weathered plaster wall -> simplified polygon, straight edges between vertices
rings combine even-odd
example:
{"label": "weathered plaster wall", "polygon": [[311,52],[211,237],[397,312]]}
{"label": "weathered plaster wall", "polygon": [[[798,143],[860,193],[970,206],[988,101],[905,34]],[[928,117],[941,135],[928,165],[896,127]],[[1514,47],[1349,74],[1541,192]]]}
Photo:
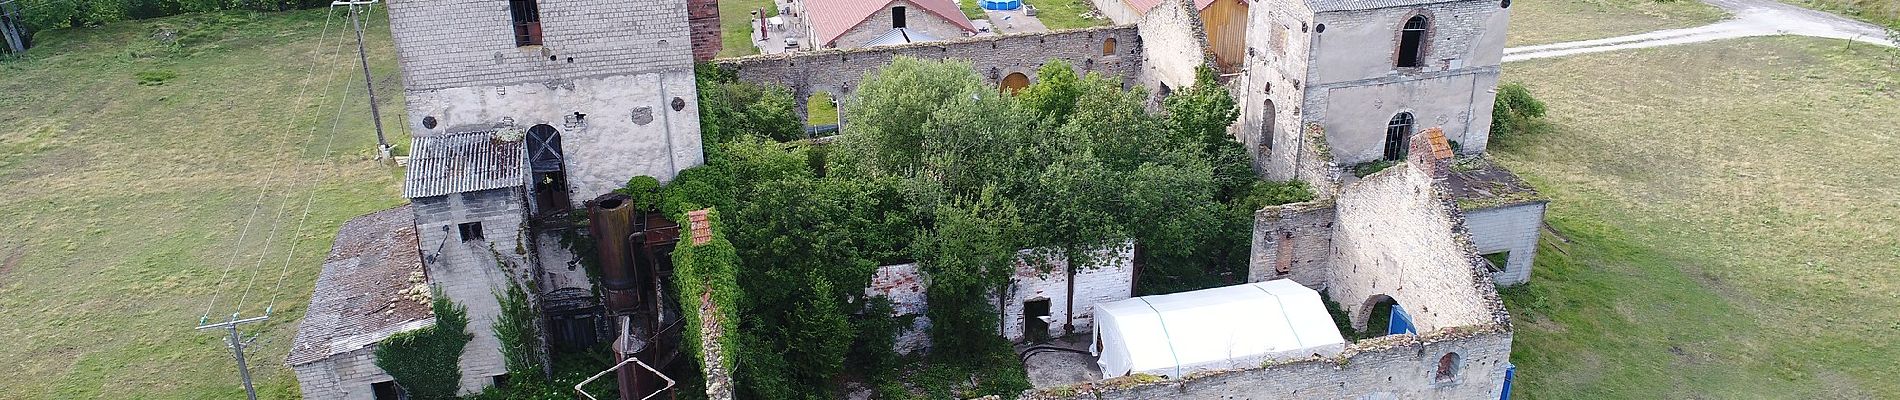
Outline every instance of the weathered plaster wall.
{"label": "weathered plaster wall", "polygon": [[[512,269],[525,265],[523,220],[524,210],[518,189],[505,188],[412,199],[416,217],[419,247],[425,261],[429,282],[456,303],[466,307],[469,320],[467,329],[474,337],[466,347],[460,360],[462,375],[461,390],[463,394],[478,392],[492,382],[492,376],[506,373],[498,341],[491,327],[501,310],[493,294],[506,288],[510,276],[524,276],[526,272]],[[466,222],[481,222],[484,240],[461,241],[458,225]]]}
{"label": "weathered plaster wall", "polygon": [[1241,121],[1236,126],[1236,137],[1248,147],[1254,158],[1256,168],[1269,180],[1293,180],[1303,139],[1301,113],[1304,95],[1301,82],[1308,75],[1307,64],[1311,34],[1312,13],[1303,0],[1264,0],[1260,5],[1249,8],[1250,19],[1246,35],[1246,68],[1238,81],[1240,86],[1233,89],[1242,111]]}
{"label": "weathered plaster wall", "polygon": [[[1310,79],[1313,85],[1322,85],[1419,73],[1454,71],[1477,67],[1495,67],[1501,63],[1508,13],[1496,0],[1458,0],[1417,6],[1319,12],[1315,17],[1315,24],[1326,24],[1326,31],[1314,35],[1312,57],[1313,73]],[[1429,22],[1421,55],[1422,67],[1401,69],[1396,67],[1401,28],[1410,17],[1423,14]]]}
{"label": "weathered plaster wall", "polygon": [[[1128,380],[1111,380],[1086,387],[1070,387],[1026,392],[1022,398],[1030,400],[1075,399],[1110,400],[1183,399],[1236,400],[1265,399],[1499,399],[1510,351],[1511,333],[1493,328],[1479,328],[1472,332],[1423,336],[1397,335],[1365,340],[1349,345],[1340,356],[1274,364],[1255,368],[1194,374],[1186,378],[1143,384]],[[1457,369],[1442,380],[1438,375],[1439,360],[1447,354],[1457,354]]]}
{"label": "weathered plaster wall", "polygon": [[374,400],[374,395],[371,385],[375,383],[394,380],[388,374],[375,365],[374,345],[346,353],[334,355],[325,360],[292,367],[297,377],[303,398],[317,400]]}
{"label": "weathered plaster wall", "polygon": [[945,40],[963,38],[968,34],[962,27],[939,15],[931,12],[911,1],[897,1],[872,14],[837,38],[830,46],[837,48],[853,48],[864,47],[869,42],[889,32],[893,27],[892,8],[898,6],[906,7],[906,28]]}
{"label": "weathered plaster wall", "polygon": [[[546,123],[560,131],[572,206],[581,207],[583,202],[622,186],[632,177],[646,174],[668,182],[678,171],[703,163],[694,76],[690,68],[674,71],[564,79],[496,86],[477,86],[430,90],[412,90],[407,93],[408,128],[416,135],[467,130],[490,129],[506,120],[523,129]],[[425,126],[423,118],[434,118],[438,124],[432,129]],[[585,116],[576,120],[576,112]]]}
{"label": "weathered plaster wall", "polygon": [[1064,323],[1073,323],[1073,332],[1091,332],[1093,324],[1093,307],[1098,304],[1131,298],[1134,278],[1133,257],[1133,242],[1116,248],[1097,251],[1094,265],[1077,269],[1074,277],[1073,318],[1070,318],[1069,276],[1065,273],[1068,263],[1067,258],[1059,256],[1050,257],[1044,267],[1035,266],[1025,260],[1019,261],[1011,283],[1002,295],[1001,336],[1012,341],[1022,341],[1027,336],[1024,303],[1036,299],[1048,299],[1050,303],[1050,316],[1052,320],[1046,337],[1057,337],[1065,335]]}
{"label": "weathered plaster wall", "polygon": [[[782,86],[792,91],[798,113],[804,115],[808,98],[816,93],[828,93],[840,101],[847,99],[866,75],[886,65],[898,55],[924,59],[953,59],[971,62],[974,70],[993,84],[1012,73],[1020,73],[1033,78],[1041,65],[1051,59],[1062,59],[1075,67],[1078,73],[1095,72],[1119,77],[1133,83],[1142,65],[1142,40],[1134,26],[1123,25],[1072,30],[1051,33],[990,36],[906,45],[842,50],[825,50],[718,60],[720,66],[734,70],[741,81]],[[1116,42],[1115,51],[1104,55],[1104,42],[1112,38]],[[848,120],[848,110],[840,110],[840,117]]]}
{"label": "weathered plaster wall", "polygon": [[1313,201],[1262,208],[1255,213],[1248,282],[1260,282],[1278,279],[1290,279],[1314,290],[1325,291],[1333,276],[1328,266],[1332,248],[1332,233],[1336,211],[1330,201]]}
{"label": "weathered plaster wall", "polygon": [[1507,251],[1511,253],[1502,271],[1491,273],[1496,285],[1507,286],[1525,283],[1529,279],[1533,260],[1538,247],[1539,233],[1547,205],[1547,201],[1533,201],[1467,211],[1465,213],[1465,224],[1475,248],[1481,255]]}
{"label": "weathered plaster wall", "polygon": [[1354,165],[1383,157],[1386,129],[1391,119],[1400,112],[1411,112],[1414,119],[1413,132],[1421,132],[1430,127],[1441,127],[1449,140],[1460,142],[1463,151],[1470,155],[1482,151],[1482,147],[1474,148],[1464,143],[1483,143],[1488,132],[1499,71],[1496,67],[1458,73],[1422,73],[1405,80],[1387,79],[1310,87],[1306,98],[1305,119],[1319,121],[1326,127],[1328,144],[1340,165]]}
{"label": "weathered plaster wall", "polygon": [[1197,68],[1204,66],[1212,67],[1212,58],[1203,26],[1192,0],[1163,0],[1148,12],[1136,25],[1143,44],[1139,55],[1145,59],[1138,80],[1154,94],[1162,94],[1163,85],[1171,90],[1192,86]]}
{"label": "weathered plaster wall", "polygon": [[1410,313],[1419,332],[1430,332],[1438,329],[1499,323],[1507,319],[1481,259],[1471,246],[1455,204],[1418,163],[1404,163],[1374,174],[1343,188],[1336,202],[1337,211],[1331,260],[1334,278],[1327,292],[1353,315],[1354,328],[1363,328],[1371,304],[1382,295],[1394,299]]}
{"label": "weathered plaster wall", "polygon": [[388,4],[392,36],[396,46],[406,88],[410,91],[475,86],[505,86],[513,84],[662,71],[691,71],[692,51],[686,2],[653,0],[608,1],[600,0],[539,0],[538,5],[544,37],[542,46],[516,46],[508,2],[486,0],[395,1]]}

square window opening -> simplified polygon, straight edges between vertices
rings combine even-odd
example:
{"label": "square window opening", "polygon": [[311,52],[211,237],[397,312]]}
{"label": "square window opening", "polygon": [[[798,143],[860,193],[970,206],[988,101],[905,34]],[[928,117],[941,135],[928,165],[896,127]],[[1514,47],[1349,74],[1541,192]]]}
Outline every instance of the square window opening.
{"label": "square window opening", "polygon": [[458,225],[461,241],[467,242],[470,241],[482,240],[484,237],[481,222],[471,222],[463,223]]}

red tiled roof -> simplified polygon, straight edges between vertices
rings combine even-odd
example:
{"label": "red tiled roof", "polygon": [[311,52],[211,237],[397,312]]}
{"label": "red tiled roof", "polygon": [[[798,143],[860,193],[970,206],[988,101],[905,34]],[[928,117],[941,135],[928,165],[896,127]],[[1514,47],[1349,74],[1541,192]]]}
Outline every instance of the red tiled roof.
{"label": "red tiled roof", "polygon": [[1437,127],[1426,130],[1423,134],[1427,140],[1431,154],[1434,160],[1442,160],[1451,158],[1454,154],[1442,129]]}
{"label": "red tiled roof", "polygon": [[900,1],[913,4],[950,21],[967,31],[972,32],[976,30],[974,24],[962,13],[953,0],[804,0],[808,17],[817,36],[818,45],[829,45],[852,28],[857,26],[878,12],[886,10],[893,2]]}

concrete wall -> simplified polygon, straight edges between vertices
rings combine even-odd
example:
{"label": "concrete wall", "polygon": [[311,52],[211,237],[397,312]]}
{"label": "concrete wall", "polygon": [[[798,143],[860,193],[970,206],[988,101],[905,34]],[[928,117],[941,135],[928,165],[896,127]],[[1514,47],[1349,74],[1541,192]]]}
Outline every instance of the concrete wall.
{"label": "concrete wall", "polygon": [[929,11],[913,2],[900,0],[892,3],[881,10],[873,13],[867,18],[841,35],[831,43],[829,47],[842,48],[853,48],[864,47],[869,42],[889,32],[893,28],[892,7],[902,6],[906,8],[906,28],[941,39],[956,39],[964,37],[968,34],[962,27],[939,15]]}
{"label": "concrete wall", "polygon": [[632,74],[659,71],[691,71],[692,51],[686,2],[650,0],[615,1],[599,0],[538,0],[544,39],[541,46],[516,46],[508,2],[487,0],[433,0],[429,1],[403,1],[388,3],[391,28],[406,87],[410,91],[475,86],[497,86],[594,76]]}
{"label": "concrete wall", "polygon": [[[1256,168],[1267,180],[1295,180],[1300,148],[1304,146],[1302,133],[1304,124],[1301,115],[1304,97],[1302,82],[1308,74],[1307,63],[1311,33],[1312,14],[1303,0],[1264,0],[1260,6],[1249,7],[1249,22],[1246,37],[1247,56],[1244,61],[1245,69],[1232,93],[1237,97],[1241,111],[1241,120],[1236,125],[1236,137],[1247,146],[1254,158]],[[1269,110],[1268,101],[1274,105]]]}
{"label": "concrete wall", "polygon": [[1198,11],[1193,7],[1193,0],[1164,0],[1151,9],[1137,25],[1143,45],[1139,54],[1146,60],[1140,71],[1139,81],[1154,94],[1160,94],[1163,86],[1173,89],[1185,88],[1193,84],[1196,71],[1201,66],[1211,66],[1212,57]]}
{"label": "concrete wall", "polygon": [[[492,382],[492,376],[506,373],[498,341],[491,328],[501,309],[493,294],[506,288],[510,276],[526,276],[526,271],[514,270],[525,264],[526,233],[521,229],[525,213],[519,189],[505,188],[412,199],[419,238],[418,245],[425,261],[429,282],[456,303],[466,307],[469,319],[468,332],[475,336],[466,347],[460,360],[462,374],[461,393],[477,393]],[[458,224],[478,221],[482,224],[484,240],[461,241]]]}
{"label": "concrete wall", "polygon": [[1529,279],[1533,261],[1538,247],[1539,234],[1547,204],[1544,200],[1466,211],[1465,216],[1465,226],[1477,251],[1481,254],[1487,254],[1509,251],[1509,257],[1502,271],[1491,273],[1496,285],[1507,286],[1525,283]]}
{"label": "concrete wall", "polygon": [[297,377],[303,398],[314,400],[374,400],[374,395],[371,385],[378,382],[393,381],[392,377],[375,365],[374,345],[346,353],[334,355],[324,360],[292,367]]}
{"label": "concrete wall", "polygon": [[[1416,132],[1433,126],[1443,127],[1448,139],[1459,142],[1465,154],[1482,153],[1487,142],[1490,116],[1508,22],[1508,12],[1495,1],[1463,0],[1419,6],[1324,12],[1315,15],[1315,27],[1324,24],[1326,32],[1313,34],[1303,120],[1323,124],[1338,163],[1349,166],[1381,157],[1386,123],[1399,112],[1413,112]],[[1401,27],[1413,15],[1427,15],[1430,23],[1421,52],[1421,67],[1412,68],[1395,67]]]}
{"label": "concrete wall", "polygon": [[[857,85],[870,73],[886,65],[898,55],[924,59],[955,59],[971,62],[977,73],[995,83],[1014,72],[1034,77],[1038,68],[1049,59],[1061,59],[1073,65],[1079,73],[1095,72],[1121,77],[1132,83],[1142,67],[1142,37],[1136,33],[1136,27],[1124,25],[1071,30],[1049,33],[991,36],[906,45],[843,50],[826,50],[775,55],[765,55],[719,60],[720,66],[735,70],[741,81],[782,86],[792,91],[798,112],[803,116],[808,98],[822,91],[841,101],[848,99]],[[1112,38],[1117,42],[1115,54],[1103,54],[1103,43]],[[841,118],[848,118],[848,110],[839,110]]]}
{"label": "concrete wall", "polygon": [[1248,282],[1260,282],[1278,279],[1291,279],[1309,288],[1324,291],[1332,279],[1329,261],[1332,249],[1332,233],[1336,211],[1330,201],[1311,201],[1263,208],[1255,213]]}
{"label": "concrete wall", "polygon": [[[1026,392],[1022,398],[1032,400],[1070,399],[1115,400],[1178,399],[1240,400],[1257,399],[1499,399],[1510,351],[1511,333],[1494,327],[1478,327],[1475,332],[1424,336],[1396,335],[1365,340],[1349,345],[1340,356],[1273,364],[1254,368],[1194,374],[1186,378],[1143,384],[1124,378],[1095,383],[1085,387],[1066,387]],[[1455,354],[1457,369],[1443,379],[1438,376],[1439,360],[1447,354]]]}
{"label": "concrete wall", "polygon": [[[486,129],[508,120],[523,130],[538,124],[548,124],[560,131],[571,200],[574,206],[622,186],[633,176],[649,175],[668,182],[678,171],[703,163],[694,75],[690,68],[639,74],[585,77],[493,86],[475,86],[430,90],[412,90],[407,93],[408,128],[416,135]],[[434,129],[425,127],[423,118],[433,118],[438,122]],[[576,121],[575,113],[585,115]]]}
{"label": "concrete wall", "polygon": [[1337,211],[1331,260],[1334,278],[1327,292],[1353,315],[1354,328],[1363,328],[1372,303],[1387,295],[1410,313],[1419,332],[1456,327],[1497,323],[1507,319],[1483,263],[1462,228],[1462,216],[1441,187],[1418,164],[1405,163],[1369,176],[1343,188],[1336,202]]}
{"label": "concrete wall", "polygon": [[1046,337],[1059,337],[1071,332],[1065,330],[1065,323],[1073,324],[1073,332],[1092,332],[1093,307],[1098,304],[1131,298],[1134,278],[1132,242],[1126,245],[1097,252],[1093,266],[1077,269],[1074,278],[1073,308],[1070,309],[1069,276],[1065,273],[1069,261],[1059,255],[1050,257],[1044,266],[1033,265],[1026,259],[1018,262],[1017,270],[1008,288],[999,296],[1002,300],[1002,310],[1000,334],[1009,341],[1023,341],[1027,335],[1024,317],[1024,302],[1036,299],[1049,299],[1051,323]]}

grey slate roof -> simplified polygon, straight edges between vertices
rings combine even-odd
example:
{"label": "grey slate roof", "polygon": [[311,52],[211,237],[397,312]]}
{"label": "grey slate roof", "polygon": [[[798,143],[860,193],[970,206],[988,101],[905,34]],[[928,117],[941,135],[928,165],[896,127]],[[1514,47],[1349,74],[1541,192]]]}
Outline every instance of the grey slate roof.
{"label": "grey slate roof", "polygon": [[1463,0],[1306,0],[1307,5],[1316,13],[1320,12],[1375,9],[1382,8],[1414,6],[1428,4],[1445,3]]}
{"label": "grey slate roof", "polygon": [[413,138],[404,186],[404,196],[409,199],[525,185],[524,173],[526,161],[524,140],[504,141],[495,139],[495,131],[462,132],[421,136]]}
{"label": "grey slate roof", "polygon": [[415,285],[409,281],[412,273],[423,270],[411,206],[404,205],[351,219],[342,225],[315,285],[311,299],[286,361],[293,366],[315,362],[372,345],[397,333],[433,325],[434,321],[429,307],[401,296],[398,292]]}

